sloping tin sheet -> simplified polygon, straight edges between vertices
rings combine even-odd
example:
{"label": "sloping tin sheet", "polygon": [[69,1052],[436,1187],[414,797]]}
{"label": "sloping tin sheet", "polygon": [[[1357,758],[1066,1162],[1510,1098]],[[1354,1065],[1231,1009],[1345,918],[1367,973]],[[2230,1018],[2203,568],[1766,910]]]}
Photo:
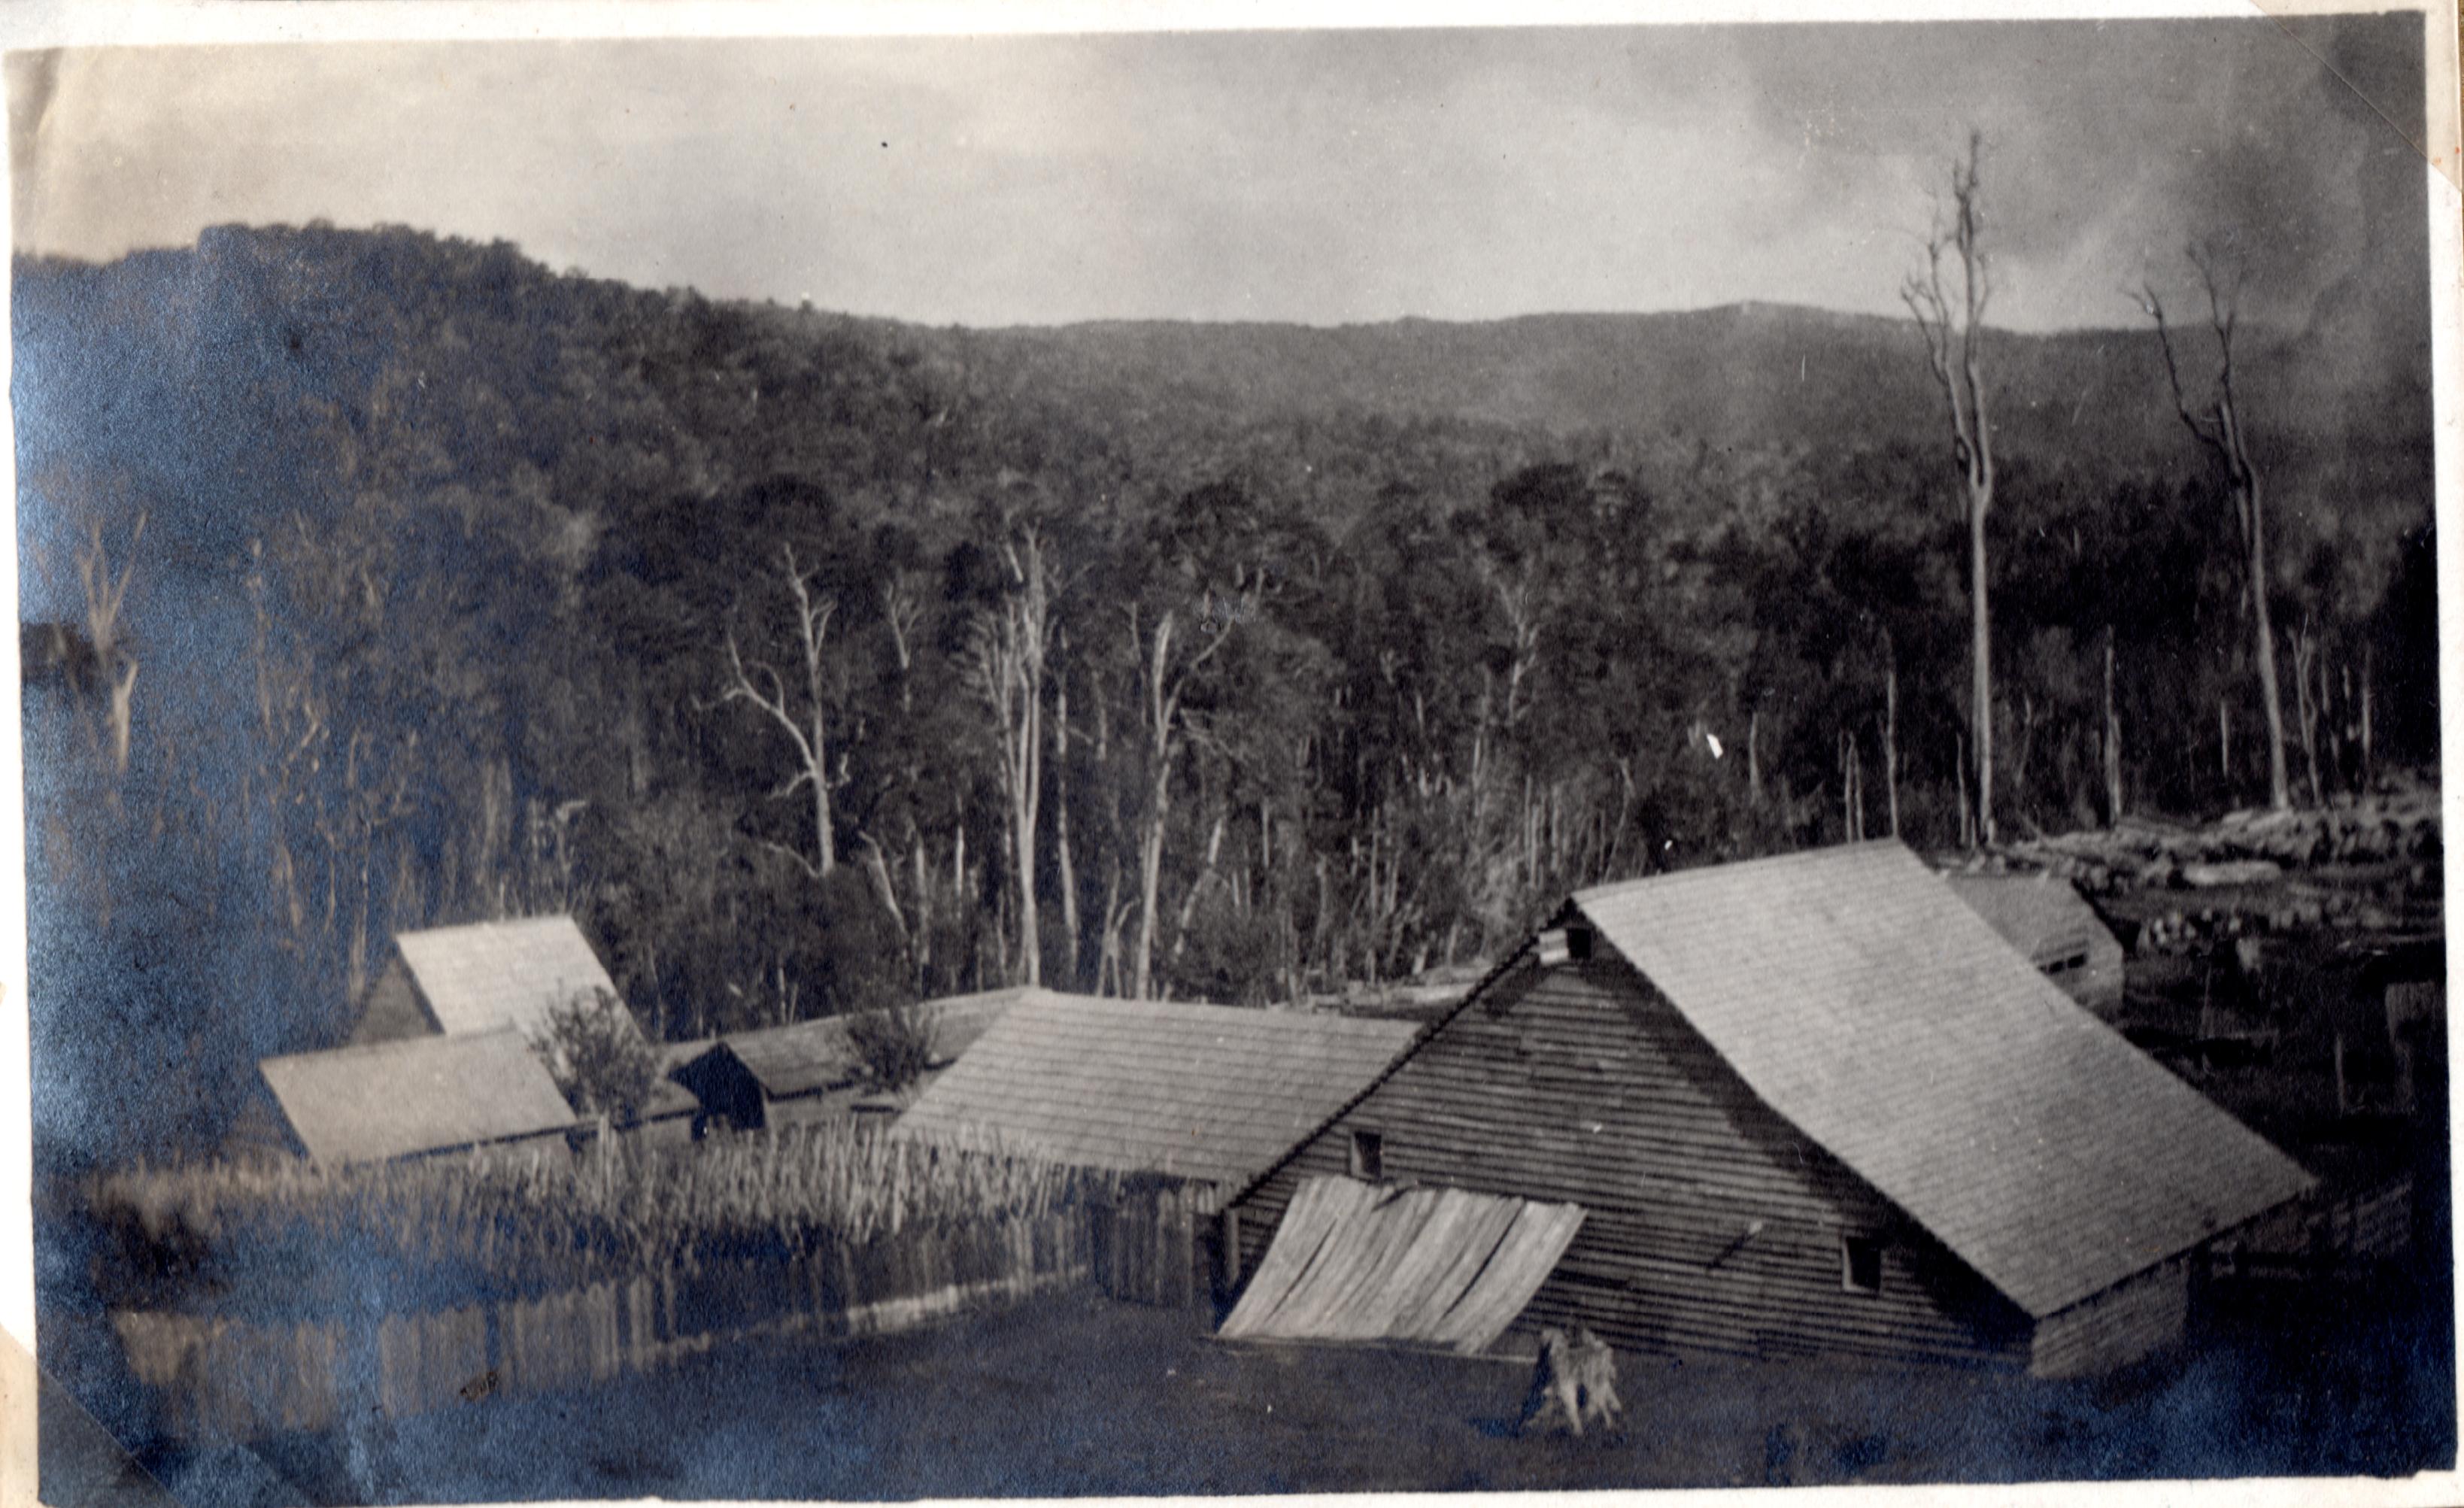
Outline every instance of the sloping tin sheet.
{"label": "sloping tin sheet", "polygon": [[576,1120],[548,1072],[518,1032],[428,1037],[263,1060],[259,1070],[309,1156],[327,1165],[382,1160],[562,1130]]}
{"label": "sloping tin sheet", "polygon": [[1477,1353],[1487,1349],[1530,1301],[1579,1230],[1585,1213],[1578,1206],[1543,1204],[1444,1188],[1385,1189],[1344,1178],[1313,1177],[1301,1186],[1255,1276],[1220,1332],[1224,1338],[1407,1343]]}
{"label": "sloping tin sheet", "polygon": [[2049,1315],[2304,1192],[2314,1181],[2296,1164],[2098,1020],[2040,973],[1903,845],[1886,841],[1688,871],[1578,893],[1573,901],[1605,940],[1670,1001],[1768,1104],[1890,1199],[2032,1316]]}
{"label": "sloping tin sheet", "polygon": [[398,934],[395,946],[442,1032],[450,1034],[485,1032],[510,1027],[528,1036],[544,1031],[551,1007],[576,997],[590,999],[600,989],[615,994],[613,981],[571,917],[560,915],[461,926]]}
{"label": "sloping tin sheet", "polygon": [[990,1140],[1080,1166],[1235,1184],[1256,1174],[1325,1122],[1405,1049],[1418,1029],[1411,1023],[1251,1009],[1091,998],[1036,991],[1020,999],[921,1095],[896,1125],[901,1135]]}

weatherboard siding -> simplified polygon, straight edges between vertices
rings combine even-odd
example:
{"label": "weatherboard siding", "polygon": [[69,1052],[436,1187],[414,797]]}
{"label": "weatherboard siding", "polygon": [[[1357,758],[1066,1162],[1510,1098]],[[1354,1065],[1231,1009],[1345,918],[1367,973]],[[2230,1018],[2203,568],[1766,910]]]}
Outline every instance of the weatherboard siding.
{"label": "weatherboard siding", "polygon": [[[1301,1179],[1348,1172],[1353,1130],[1379,1134],[1386,1179],[1582,1205],[1588,1218],[1518,1325],[1581,1322],[1627,1348],[1769,1355],[1818,1354],[2025,1365],[2026,1319],[1841,1166],[1765,1108],[1678,1014],[1619,963],[1604,960],[1546,970],[1525,967],[1457,1014],[1414,1057],[1251,1192],[1242,1207],[1243,1269],[1253,1270]],[[1843,1284],[1841,1236],[1880,1238],[1884,1271],[1880,1294],[1849,1293]]]}
{"label": "weatherboard siding", "polygon": [[2185,1333],[2189,1303],[2189,1261],[2177,1257],[2037,1322],[2030,1369],[2039,1376],[2061,1378],[2101,1373],[2143,1359],[2178,1341]]}
{"label": "weatherboard siding", "polygon": [[407,969],[398,956],[389,964],[366,993],[360,1020],[346,1045],[361,1045],[433,1035],[438,1029],[419,1001]]}

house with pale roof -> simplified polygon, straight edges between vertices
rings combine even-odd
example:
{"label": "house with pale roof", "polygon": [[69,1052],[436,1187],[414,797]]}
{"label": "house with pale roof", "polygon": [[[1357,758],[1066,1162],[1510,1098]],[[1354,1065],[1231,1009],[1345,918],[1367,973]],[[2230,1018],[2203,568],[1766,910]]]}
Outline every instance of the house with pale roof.
{"label": "house with pale roof", "polygon": [[1158,1175],[1196,1187],[1209,1204],[1259,1175],[1366,1085],[1402,1052],[1417,1029],[1412,1022],[1257,1009],[1091,997],[1026,990],[897,1120],[894,1134],[1010,1147],[1062,1164],[1124,1173]]}
{"label": "house with pale roof", "polygon": [[1950,870],[1944,875],[1954,893],[1988,921],[2002,937],[2080,1004],[2109,1020],[2122,1009],[2124,994],[2124,948],[2070,881],[2046,873],[1989,873]]}
{"label": "house with pale roof", "polygon": [[1622,1348],[1971,1364],[2074,1376],[2129,1364],[2183,1336],[2194,1268],[2207,1247],[2313,1189],[2312,1175],[2079,1006],[1911,852],[1886,840],[1585,889],[1395,1061],[1232,1198],[1254,1278],[1225,1330],[1262,1340],[1410,1340],[1448,1336],[1449,1305],[1503,1302],[1469,1279],[1505,1259],[1532,1284],[1512,1327],[1585,1324]]}
{"label": "house with pale roof", "polygon": [[544,1031],[552,1009],[564,1002],[616,994],[613,980],[571,916],[557,915],[477,923],[397,934],[395,956],[367,991],[350,1044],[359,1045],[436,1034],[455,1035],[511,1029],[530,1038]]}
{"label": "house with pale roof", "polygon": [[521,1033],[503,1027],[493,1031],[413,1038],[262,1060],[259,1071],[278,1108],[289,1150],[326,1167],[420,1157],[487,1147],[531,1147],[561,1151],[577,1117]]}

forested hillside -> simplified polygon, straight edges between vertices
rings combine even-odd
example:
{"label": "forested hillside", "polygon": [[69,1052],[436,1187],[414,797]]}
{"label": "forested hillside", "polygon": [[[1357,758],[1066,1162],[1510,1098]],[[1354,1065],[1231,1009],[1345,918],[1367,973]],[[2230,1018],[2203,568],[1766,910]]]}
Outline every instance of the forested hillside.
{"label": "forested hillside", "polygon": [[[59,1156],[115,1156],[214,1136],[259,1055],[331,1043],[393,929],[557,907],[578,913],[648,1028],[672,1038],[1027,978],[1083,989],[1256,1002],[1483,955],[1578,884],[1892,827],[1922,846],[1955,841],[1967,635],[1961,504],[1919,343],[1896,323],[1779,308],[1343,328],[1120,325],[986,332],[913,327],[557,275],[516,252],[400,230],[231,229],[103,267],[19,259],[14,291],[39,1136]],[[2232,505],[2172,411],[2152,339],[2122,331],[1992,340],[2004,476],[1992,521],[2003,825],[2011,831],[2098,823],[2107,654],[2129,807],[2217,810],[2265,788]],[[2255,342],[2241,377],[2274,501],[2275,603],[2305,800],[2436,755],[2427,351],[2358,377],[2289,338]]]}

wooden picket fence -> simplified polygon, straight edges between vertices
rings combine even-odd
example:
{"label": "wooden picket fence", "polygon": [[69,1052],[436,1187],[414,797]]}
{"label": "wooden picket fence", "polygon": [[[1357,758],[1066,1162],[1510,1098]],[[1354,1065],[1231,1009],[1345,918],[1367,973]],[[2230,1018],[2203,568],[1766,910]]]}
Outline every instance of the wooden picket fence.
{"label": "wooden picket fence", "polygon": [[2307,1281],[2321,1279],[2365,1280],[2383,1265],[2403,1258],[2412,1246],[2414,1190],[2412,1175],[2405,1174],[2365,1189],[2315,1193],[2216,1243],[2208,1256],[2209,1277],[2227,1281]]}
{"label": "wooden picket fence", "polygon": [[1126,1301],[1173,1308],[1199,1307],[1212,1300],[1217,1255],[1212,1235],[1213,1191],[1205,1186],[1160,1182],[1122,1190],[1090,1209],[1093,1280],[1106,1295]]}
{"label": "wooden picket fence", "polygon": [[170,1437],[254,1439],[280,1432],[324,1431],[367,1406],[400,1419],[489,1397],[578,1388],[654,1370],[753,1338],[799,1334],[838,1337],[886,1333],[1087,1282],[1094,1276],[1093,1219],[1074,1212],[956,1233],[911,1231],[860,1248],[837,1245],[779,1261],[719,1263],[552,1292],[528,1299],[376,1318],[269,1325],[178,1312],[120,1311],[112,1318],[134,1374],[160,1401],[162,1428]]}

